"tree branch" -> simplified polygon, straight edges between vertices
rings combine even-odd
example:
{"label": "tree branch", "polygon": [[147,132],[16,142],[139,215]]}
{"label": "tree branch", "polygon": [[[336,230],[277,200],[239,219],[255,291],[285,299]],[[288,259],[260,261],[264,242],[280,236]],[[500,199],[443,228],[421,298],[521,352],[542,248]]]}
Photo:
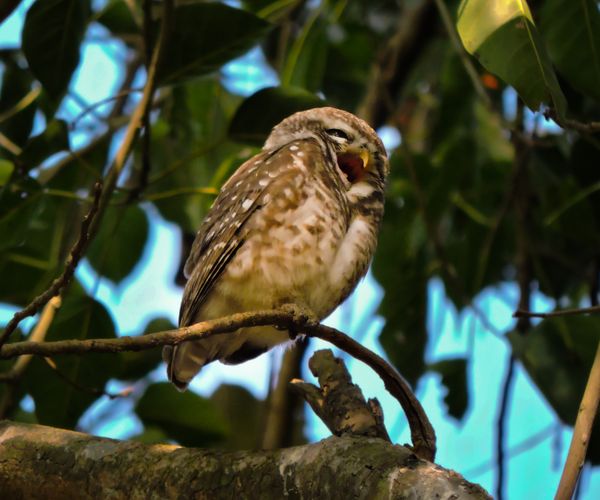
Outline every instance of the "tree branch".
{"label": "tree branch", "polygon": [[318,379],[320,388],[298,379],[292,381],[292,387],[304,397],[314,411],[334,435],[339,436],[347,434],[381,438],[389,442],[391,441],[383,422],[383,413],[377,400],[366,401],[360,388],[353,383],[350,375],[343,361],[339,358],[334,357],[332,351],[327,349],[318,351],[310,358],[309,365],[311,371]]}
{"label": "tree branch", "polygon": [[34,342],[28,341],[6,344],[0,348],[0,359],[7,359],[26,354],[45,356],[54,356],[60,354],[83,354],[91,352],[112,353],[126,351],[140,351],[166,345],[176,345],[185,341],[195,340],[218,334],[228,333],[244,327],[273,325],[282,328],[325,340],[368,365],[378,374],[383,381],[387,390],[398,400],[406,415],[410,427],[414,451],[418,456],[431,461],[435,458],[435,433],[422,407],[408,384],[396,370],[382,358],[343,333],[333,328],[313,322],[299,312],[288,307],[284,309],[241,313],[176,329],[135,337],[122,337],[115,339],[66,340],[49,342]]}
{"label": "tree branch", "polygon": [[418,459],[406,448],[388,443],[380,439],[351,436],[332,437],[317,443],[280,450],[223,452],[214,450],[188,449],[173,445],[147,445],[135,442],[122,442],[48,427],[4,421],[0,425],[0,454],[2,461],[0,472],[0,490],[5,498],[104,498],[108,496],[113,499],[160,498],[320,498],[328,497],[367,498],[454,498],[469,500],[490,498],[480,486],[468,482],[459,474]]}
{"label": "tree branch", "polygon": [[535,317],[540,318],[544,318],[576,315],[600,313],[600,305],[596,305],[588,307],[558,310],[545,313],[541,312],[536,312],[520,309],[519,309],[513,313],[513,317],[518,318],[531,318]]}
{"label": "tree branch", "polygon": [[583,396],[580,404],[579,411],[575,424],[572,438],[566,461],[556,494],[555,500],[568,500],[572,498],[579,476],[582,467],[585,461],[586,454],[598,408],[600,399],[600,343],[599,343]]}

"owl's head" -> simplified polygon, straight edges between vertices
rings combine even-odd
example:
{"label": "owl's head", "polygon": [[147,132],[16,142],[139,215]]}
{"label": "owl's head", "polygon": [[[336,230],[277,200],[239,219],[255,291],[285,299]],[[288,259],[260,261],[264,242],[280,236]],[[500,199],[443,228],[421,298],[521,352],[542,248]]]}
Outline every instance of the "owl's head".
{"label": "owl's head", "polygon": [[382,188],[388,173],[389,167],[387,156],[383,143],[372,128],[364,121],[349,112],[330,107],[321,107],[295,113],[284,120],[274,127],[265,144],[264,149],[277,149],[295,140],[312,138],[317,139],[321,144],[325,145],[328,151],[333,151],[336,157],[337,164],[349,191],[365,191],[360,189],[361,185],[374,185]]}

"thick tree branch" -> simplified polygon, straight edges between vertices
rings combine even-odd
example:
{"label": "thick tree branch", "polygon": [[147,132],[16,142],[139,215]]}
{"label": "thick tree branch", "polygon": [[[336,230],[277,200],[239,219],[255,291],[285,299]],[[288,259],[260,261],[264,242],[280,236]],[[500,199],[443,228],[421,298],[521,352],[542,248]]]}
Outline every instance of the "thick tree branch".
{"label": "thick tree branch", "polygon": [[158,499],[183,498],[340,498],[458,498],[466,500],[490,498],[480,486],[468,482],[458,474],[417,458],[406,448],[388,443],[380,439],[350,436],[329,438],[317,443],[275,451],[222,452],[213,450],[188,449],[173,445],[149,445],[133,442],[124,442],[41,426],[16,423],[6,421],[0,423],[0,491],[8,498],[33,498],[44,499],[67,498]]}
{"label": "thick tree branch", "polygon": [[135,337],[122,337],[115,339],[68,340],[49,342],[34,342],[28,341],[6,344],[0,348],[0,359],[7,359],[26,354],[45,356],[54,356],[60,354],[83,354],[91,352],[112,353],[126,351],[140,351],[166,345],[176,345],[182,342],[235,331],[243,327],[271,325],[325,340],[370,366],[382,379],[386,388],[400,403],[407,417],[409,423],[415,454],[432,462],[435,457],[435,433],[422,407],[408,384],[394,368],[381,357],[367,349],[350,337],[335,329],[313,322],[300,312],[288,307],[280,310],[260,311],[235,314],[227,317],[198,323],[187,327]]}
{"label": "thick tree branch", "polygon": [[567,458],[555,498],[555,500],[568,500],[572,498],[579,476],[582,467],[585,461],[586,454],[598,408],[600,400],[600,343],[599,343],[581,403],[579,409]]}

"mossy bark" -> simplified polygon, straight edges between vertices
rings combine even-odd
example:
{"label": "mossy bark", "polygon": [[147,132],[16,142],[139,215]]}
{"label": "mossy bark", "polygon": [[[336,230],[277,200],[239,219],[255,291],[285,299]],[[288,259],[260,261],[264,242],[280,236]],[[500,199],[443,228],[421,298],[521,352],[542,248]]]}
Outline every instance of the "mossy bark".
{"label": "mossy bark", "polygon": [[13,499],[100,498],[120,499],[233,498],[239,499],[274,498],[406,498],[481,499],[490,497],[478,486],[467,482],[458,474],[417,458],[407,448],[389,443],[381,439],[355,436],[330,437],[318,443],[272,451],[246,451],[233,453],[198,449],[188,449],[173,445],[145,445],[140,443],[119,441],[49,427],[2,421],[0,425],[0,497]]}

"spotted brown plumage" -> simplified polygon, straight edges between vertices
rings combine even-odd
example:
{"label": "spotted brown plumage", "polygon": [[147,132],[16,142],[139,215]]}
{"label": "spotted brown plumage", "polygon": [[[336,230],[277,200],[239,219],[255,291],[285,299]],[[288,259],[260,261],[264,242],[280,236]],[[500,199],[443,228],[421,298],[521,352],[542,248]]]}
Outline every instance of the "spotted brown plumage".
{"label": "spotted brown plumage", "polygon": [[[334,108],[323,107],[297,113],[287,118],[274,128],[260,153],[244,163],[225,184],[199,230],[185,266],[186,283],[180,311],[180,325],[184,326],[238,312],[275,308],[284,304],[293,303],[310,310],[321,320],[349,295],[366,271],[376,246],[377,234],[383,213],[384,190],[388,167],[385,149],[374,131],[363,121],[351,114]],[[203,365],[215,360],[235,364],[248,360],[289,339],[288,333],[270,327],[253,327],[222,335],[165,348],[163,354],[168,364],[169,379],[183,390]]]}

